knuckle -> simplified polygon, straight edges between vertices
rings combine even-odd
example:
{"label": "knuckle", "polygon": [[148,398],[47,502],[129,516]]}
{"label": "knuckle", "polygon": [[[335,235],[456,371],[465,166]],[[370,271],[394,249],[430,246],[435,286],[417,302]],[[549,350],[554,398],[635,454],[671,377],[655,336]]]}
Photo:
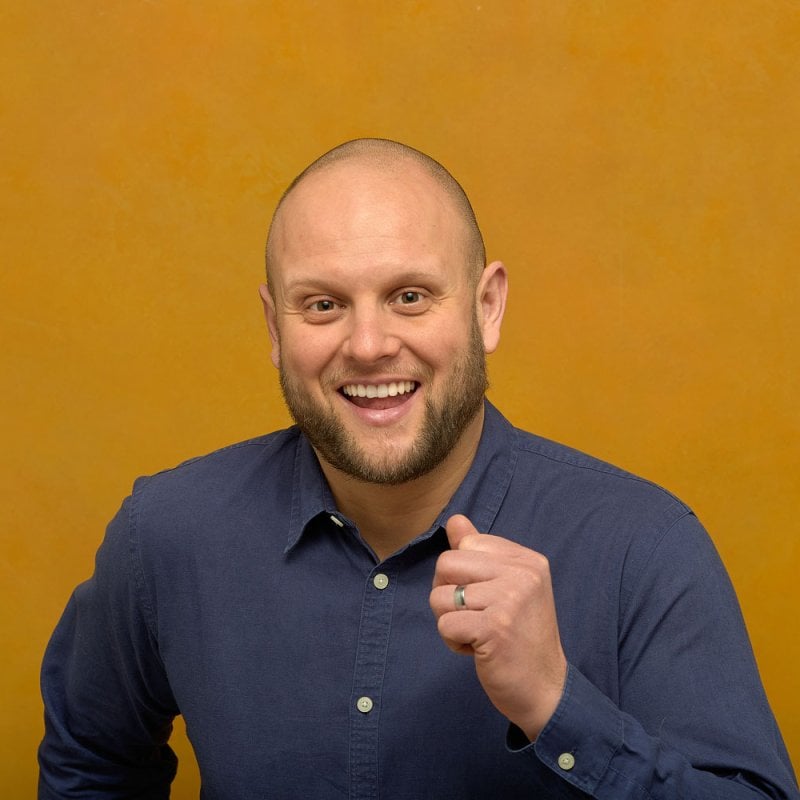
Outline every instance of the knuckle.
{"label": "knuckle", "polygon": [[447,640],[453,637],[453,633],[451,621],[447,614],[443,614],[437,618],[437,629],[441,637]]}
{"label": "knuckle", "polygon": [[438,574],[445,573],[452,568],[452,565],[455,552],[451,550],[446,550],[439,555],[436,564],[436,573]]}

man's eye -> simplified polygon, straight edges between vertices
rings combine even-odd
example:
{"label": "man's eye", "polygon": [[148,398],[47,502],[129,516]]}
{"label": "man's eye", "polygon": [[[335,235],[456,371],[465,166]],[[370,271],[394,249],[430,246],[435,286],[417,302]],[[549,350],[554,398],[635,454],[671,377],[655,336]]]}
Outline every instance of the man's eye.
{"label": "man's eye", "polygon": [[407,289],[400,291],[394,295],[390,303],[398,313],[402,313],[408,315],[420,315],[424,313],[431,307],[432,301],[431,297],[425,291],[419,290]]}
{"label": "man's eye", "polygon": [[310,303],[309,310],[317,312],[328,312],[333,311],[336,307],[335,301],[328,299],[322,299]]}
{"label": "man's eye", "polygon": [[335,321],[339,319],[344,308],[343,304],[332,298],[321,297],[313,300],[310,299],[306,300],[302,307],[302,312],[305,320],[310,323],[319,324],[323,324]]}

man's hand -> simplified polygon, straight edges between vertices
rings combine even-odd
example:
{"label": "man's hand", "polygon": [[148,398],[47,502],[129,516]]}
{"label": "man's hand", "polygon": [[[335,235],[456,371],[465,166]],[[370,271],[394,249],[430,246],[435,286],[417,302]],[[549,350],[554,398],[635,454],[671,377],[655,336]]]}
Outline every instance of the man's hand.
{"label": "man's hand", "polygon": [[[455,652],[473,655],[478,677],[486,693],[497,709],[534,741],[555,710],[562,695],[567,669],[567,662],[560,641],[548,561],[543,555],[500,537],[479,533],[465,516],[455,515],[447,521],[446,532],[452,549],[441,554],[437,562],[430,600],[431,607],[438,621],[438,630],[447,645]],[[464,586],[465,608],[457,608],[454,601],[456,586]]]}

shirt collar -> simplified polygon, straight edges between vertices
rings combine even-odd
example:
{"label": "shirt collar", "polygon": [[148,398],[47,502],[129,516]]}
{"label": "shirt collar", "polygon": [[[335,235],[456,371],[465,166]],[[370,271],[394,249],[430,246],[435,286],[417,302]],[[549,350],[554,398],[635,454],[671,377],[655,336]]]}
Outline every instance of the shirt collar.
{"label": "shirt collar", "polygon": [[[428,533],[419,538],[427,538],[446,523],[450,516],[461,513],[467,516],[481,533],[490,531],[511,482],[518,454],[514,445],[514,428],[489,401],[485,399],[483,428],[474,460],[466,476],[447,505],[438,516]],[[312,447],[306,437],[298,431],[293,471],[291,512],[286,551],[293,549],[305,532],[309,523],[320,514],[340,517],[331,492]]]}
{"label": "shirt collar", "polygon": [[297,444],[293,468],[292,501],[286,552],[294,548],[311,520],[323,513],[335,516],[337,512],[336,505],[328,484],[323,474],[316,455],[307,437],[298,430]]}
{"label": "shirt collar", "polygon": [[481,436],[474,460],[466,476],[447,505],[440,514],[434,524],[433,529],[443,526],[453,514],[462,514],[467,516],[479,532],[485,533],[490,531],[511,483],[517,461],[517,450],[514,445],[515,429],[489,401],[484,400],[484,422]]}

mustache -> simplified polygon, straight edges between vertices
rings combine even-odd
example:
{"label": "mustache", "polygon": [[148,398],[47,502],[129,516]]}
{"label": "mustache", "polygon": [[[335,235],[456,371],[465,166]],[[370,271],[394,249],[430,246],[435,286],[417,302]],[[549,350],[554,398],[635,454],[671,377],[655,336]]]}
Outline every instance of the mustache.
{"label": "mustache", "polygon": [[400,376],[404,379],[421,383],[427,381],[432,373],[432,369],[418,365],[408,365],[387,363],[369,368],[337,368],[324,375],[321,382],[328,388],[335,389],[345,384],[369,382],[377,376],[395,375]]}

